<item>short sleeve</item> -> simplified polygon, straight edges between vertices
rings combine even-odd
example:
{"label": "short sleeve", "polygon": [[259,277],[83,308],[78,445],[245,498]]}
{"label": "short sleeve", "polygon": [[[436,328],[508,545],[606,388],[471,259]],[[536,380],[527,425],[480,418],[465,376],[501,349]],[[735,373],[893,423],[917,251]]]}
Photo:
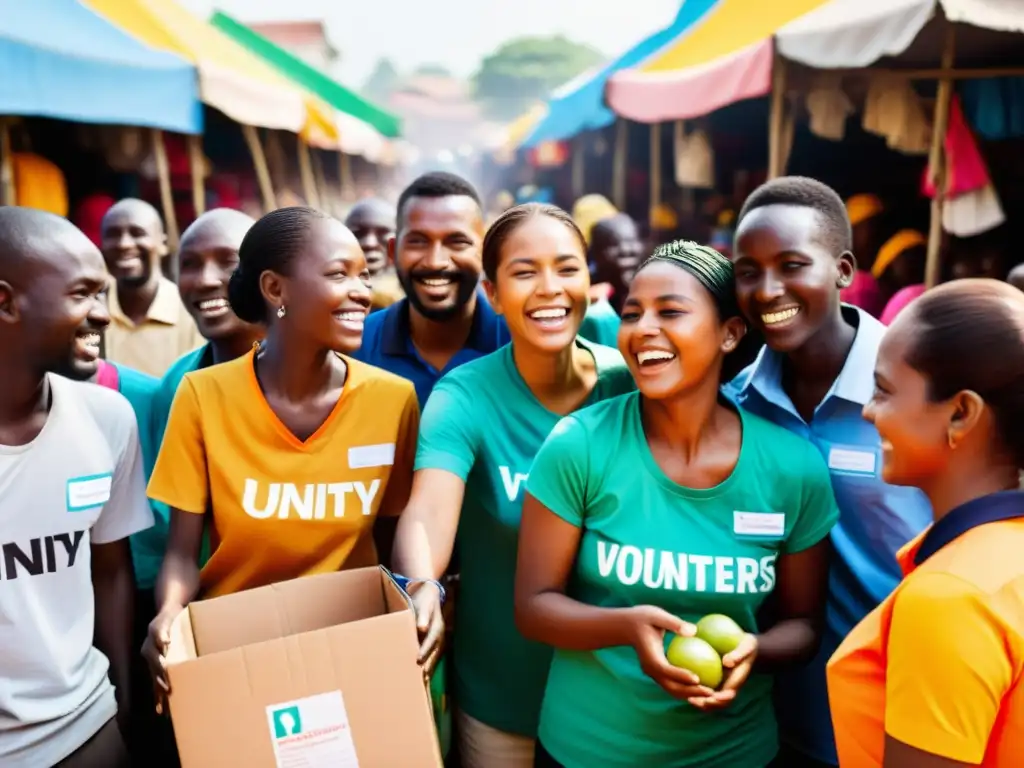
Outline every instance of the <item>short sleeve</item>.
{"label": "short sleeve", "polygon": [[585,515],[587,480],[589,461],[589,443],[586,429],[575,416],[567,416],[560,420],[545,441],[533,461],[527,482],[527,491],[554,514],[575,526],[582,527]]}
{"label": "short sleeve", "polygon": [[128,425],[127,436],[116,463],[111,483],[110,495],[91,531],[91,541],[95,544],[106,544],[126,538],[153,525],[153,515],[147,499],[145,477],[137,426],[133,418]]}
{"label": "short sleeve", "polygon": [[838,506],[834,496],[829,470],[820,454],[810,443],[805,443],[805,457],[802,462],[802,490],[798,516],[791,529],[784,545],[784,552],[791,553],[800,552],[817,544],[827,536],[839,518]]}
{"label": "short sleeve", "polygon": [[1007,654],[1007,642],[1000,620],[988,603],[989,596],[955,576],[941,573],[912,574],[895,599],[889,635],[886,686],[885,731],[895,739],[925,752],[974,765],[982,762],[1003,698],[1013,681],[1013,669]]}
{"label": "short sleeve", "polygon": [[404,509],[410,496],[413,471],[416,455],[420,416],[418,404],[414,388],[409,385],[405,403],[402,409],[396,436],[395,455],[386,490],[377,515],[384,517],[394,517],[400,515]]}
{"label": "short sleeve", "polygon": [[475,399],[456,381],[446,376],[436,385],[425,406],[420,427],[414,470],[437,469],[449,471],[465,481],[473,466],[478,450],[480,438],[480,421],[473,406]]}
{"label": "short sleeve", "polygon": [[205,514],[208,502],[208,467],[202,430],[200,406],[196,390],[187,375],[179,387],[173,402],[148,489],[149,496],[154,500],[183,511],[198,514]]}

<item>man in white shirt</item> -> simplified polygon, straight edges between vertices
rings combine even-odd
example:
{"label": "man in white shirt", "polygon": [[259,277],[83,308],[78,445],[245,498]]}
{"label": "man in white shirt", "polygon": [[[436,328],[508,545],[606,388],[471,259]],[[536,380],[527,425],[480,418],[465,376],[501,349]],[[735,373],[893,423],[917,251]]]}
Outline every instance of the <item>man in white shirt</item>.
{"label": "man in white shirt", "polygon": [[108,282],[99,250],[67,220],[34,209],[0,207],[0,425],[0,681],[0,764],[6,768],[119,768],[128,762],[117,722],[127,720],[133,598],[133,577],[128,536],[153,524],[147,502],[136,420],[130,404],[115,391],[83,382],[96,372],[101,333],[110,320],[103,296]]}

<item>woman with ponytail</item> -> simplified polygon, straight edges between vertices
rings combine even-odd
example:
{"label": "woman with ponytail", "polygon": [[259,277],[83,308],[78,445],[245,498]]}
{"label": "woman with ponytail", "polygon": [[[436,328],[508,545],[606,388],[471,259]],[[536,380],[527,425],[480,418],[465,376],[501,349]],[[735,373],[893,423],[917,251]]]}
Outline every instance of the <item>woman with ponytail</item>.
{"label": "woman with ponytail", "polygon": [[[623,307],[618,347],[635,377],[639,391],[608,400],[562,419],[539,450],[528,475],[519,539],[515,602],[518,627],[527,638],[555,647],[540,715],[536,766],[569,768],[653,766],[707,768],[764,768],[774,760],[778,747],[773,709],[771,671],[812,658],[820,631],[828,574],[828,533],[838,515],[824,461],[810,443],[735,406],[720,394],[720,385],[746,330],[736,303],[732,264],[716,250],[681,240],[659,247],[635,274]],[[674,635],[694,635],[697,621],[707,614],[726,614],[744,631],[735,648],[723,655],[721,681],[699,665],[685,669],[668,662],[665,643]],[[758,610],[771,597],[774,621],[764,622]]]}
{"label": "woman with ponytail", "polygon": [[[363,324],[370,307],[369,274],[364,256],[353,234],[338,221],[308,207],[290,207],[274,211],[256,222],[245,236],[228,290],[230,306],[241,320],[267,328],[263,345],[234,360],[187,374],[177,392],[149,488],[150,497],[171,507],[169,542],[156,587],[157,616],[151,624],[144,651],[158,684],[166,690],[163,659],[172,620],[192,599],[228,594],[306,575],[378,564],[378,553],[388,554],[393,523],[408,498],[419,416],[412,384],[347,356],[361,344]],[[197,564],[205,520],[210,521],[212,554],[201,570]]]}

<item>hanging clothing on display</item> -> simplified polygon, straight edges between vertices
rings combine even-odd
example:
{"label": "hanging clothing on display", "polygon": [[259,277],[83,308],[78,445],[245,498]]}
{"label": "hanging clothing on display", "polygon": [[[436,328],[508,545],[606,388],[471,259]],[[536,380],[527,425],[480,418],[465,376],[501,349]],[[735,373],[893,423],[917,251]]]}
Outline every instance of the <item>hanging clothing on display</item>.
{"label": "hanging clothing on display", "polygon": [[822,138],[834,141],[841,141],[844,137],[847,118],[855,111],[854,105],[842,88],[842,77],[832,73],[820,73],[815,78],[814,84],[806,97],[806,107],[809,114],[809,128],[812,133]]}
{"label": "hanging clothing on display", "polygon": [[863,120],[862,124],[865,131],[884,137],[889,148],[908,154],[928,154],[931,142],[931,125],[919,96],[907,79],[883,75],[878,75],[872,78],[865,100]]}

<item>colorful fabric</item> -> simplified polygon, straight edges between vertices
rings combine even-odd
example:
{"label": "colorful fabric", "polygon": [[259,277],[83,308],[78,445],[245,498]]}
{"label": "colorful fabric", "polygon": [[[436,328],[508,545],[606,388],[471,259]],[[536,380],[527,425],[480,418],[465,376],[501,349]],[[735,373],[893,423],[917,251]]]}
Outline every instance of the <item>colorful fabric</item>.
{"label": "colorful fabric", "polygon": [[348,358],[348,377],[336,407],[314,434],[301,441],[280,421],[264,397],[255,373],[255,351],[235,360],[186,374],[176,395],[149,487],[149,497],[183,512],[211,516],[213,553],[201,572],[201,593],[207,597],[228,594],[300,576],[379,564],[372,534],[375,517],[399,515],[408,499],[419,414],[412,385],[397,377]]}
{"label": "colorful fabric", "polygon": [[[640,393],[631,393],[590,407],[561,420],[542,447],[530,469],[525,489],[559,518],[581,530],[579,551],[568,586],[568,596],[603,609],[652,604],[693,623],[708,613],[727,613],[748,632],[758,632],[758,611],[775,588],[778,556],[804,550],[825,539],[839,515],[824,462],[811,443],[740,408],[742,443],[737,464],[729,477],[711,489],[681,487],[665,475],[652,454],[642,425]],[[554,758],[567,768],[654,766],[740,768],[769,765],[778,750],[771,675],[753,673],[729,708],[710,715],[669,695],[641,670],[634,648],[621,645],[593,651],[554,650],[540,718],[539,739]],[[747,510],[773,523],[768,532],[743,516]]]}
{"label": "colorful fabric", "polygon": [[897,291],[885,306],[880,319],[883,325],[890,326],[897,316],[914,300],[920,296],[925,292],[926,288],[925,284],[915,284]]}
{"label": "colorful fabric", "polygon": [[871,276],[877,279],[881,278],[885,271],[897,258],[913,248],[927,245],[927,240],[923,234],[915,230],[905,229],[899,231],[883,244],[877,255],[871,271]]}

